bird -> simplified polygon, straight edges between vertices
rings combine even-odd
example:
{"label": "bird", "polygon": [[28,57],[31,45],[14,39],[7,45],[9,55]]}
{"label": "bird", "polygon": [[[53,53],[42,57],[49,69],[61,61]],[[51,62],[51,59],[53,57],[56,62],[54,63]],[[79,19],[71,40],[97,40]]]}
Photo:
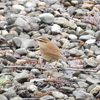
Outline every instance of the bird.
{"label": "bird", "polygon": [[40,48],[40,52],[44,60],[45,60],[50,63],[56,61],[60,60],[58,59],[66,60],[66,56],[65,58],[63,54],[61,51],[58,46],[57,46],[47,38],[45,37],[40,37],[36,39]]}

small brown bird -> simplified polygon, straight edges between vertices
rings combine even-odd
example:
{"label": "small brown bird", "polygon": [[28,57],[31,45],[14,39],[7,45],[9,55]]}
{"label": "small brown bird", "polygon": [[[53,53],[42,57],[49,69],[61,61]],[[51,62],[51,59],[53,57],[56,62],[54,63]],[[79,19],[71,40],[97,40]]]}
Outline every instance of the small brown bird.
{"label": "small brown bird", "polygon": [[66,60],[66,59],[63,55],[59,48],[47,38],[45,37],[40,37],[36,39],[39,45],[41,54],[44,59],[49,62],[59,61],[57,60],[60,59]]}

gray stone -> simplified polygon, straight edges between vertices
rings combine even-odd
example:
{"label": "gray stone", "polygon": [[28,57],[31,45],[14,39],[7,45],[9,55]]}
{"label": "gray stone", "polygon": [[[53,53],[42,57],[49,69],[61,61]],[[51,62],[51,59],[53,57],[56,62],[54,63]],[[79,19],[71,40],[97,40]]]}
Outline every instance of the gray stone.
{"label": "gray stone", "polygon": [[54,77],[58,78],[63,76],[64,74],[61,72],[53,72],[52,76],[53,74],[53,78]]}
{"label": "gray stone", "polygon": [[28,85],[27,88],[28,91],[33,92],[38,91],[38,90],[37,86],[33,85]]}
{"label": "gray stone", "polygon": [[0,100],[8,100],[7,97],[2,94],[0,94]]}
{"label": "gray stone", "polygon": [[42,22],[49,24],[53,22],[54,18],[54,16],[52,14],[48,13],[44,13],[40,15],[39,18],[40,18]]}
{"label": "gray stone", "polygon": [[31,69],[31,72],[36,75],[39,75],[41,72],[37,69]]}
{"label": "gray stone", "polygon": [[18,36],[18,34],[10,33],[5,35],[4,34],[4,38],[7,40],[13,39],[13,38]]}
{"label": "gray stone", "polygon": [[82,88],[86,88],[90,85],[85,82],[78,82],[79,87]]}
{"label": "gray stone", "polygon": [[17,96],[10,99],[11,100],[22,100],[24,99],[18,96]]}
{"label": "gray stone", "polygon": [[54,33],[60,33],[62,30],[60,26],[56,24],[54,24],[51,28],[51,32]]}
{"label": "gray stone", "polygon": [[[2,93],[8,98],[11,98],[17,95],[15,90],[7,90],[9,91]],[[7,100],[8,100],[9,99],[7,99]]]}
{"label": "gray stone", "polygon": [[13,54],[6,53],[6,59],[14,63],[18,60],[12,55]]}
{"label": "gray stone", "polygon": [[47,92],[56,90],[56,88],[52,86],[48,87],[49,88],[46,87],[41,90],[43,92]]}
{"label": "gray stone", "polygon": [[63,17],[57,17],[59,18],[54,18],[54,23],[57,24],[67,27],[68,25],[68,20]]}
{"label": "gray stone", "polygon": [[95,39],[95,37],[91,35],[82,35],[78,38],[82,40],[94,39]]}
{"label": "gray stone", "polygon": [[94,84],[96,84],[100,83],[100,79],[99,75],[95,75],[97,76],[89,76],[86,78],[87,82]]}
{"label": "gray stone", "polygon": [[23,72],[18,74],[13,78],[19,82],[22,82],[27,81],[28,77],[29,79],[29,74],[25,72]]}
{"label": "gray stone", "polygon": [[65,95],[62,93],[57,91],[53,91],[52,94],[55,98],[61,99],[64,98]]}
{"label": "gray stone", "polygon": [[37,23],[30,23],[31,30],[34,31],[39,31],[39,24]]}
{"label": "gray stone", "polygon": [[18,50],[17,48],[15,52],[20,55],[26,55],[27,54],[27,50],[24,48],[19,48]]}
{"label": "gray stone", "polygon": [[85,12],[81,10],[83,9],[78,9],[76,10],[75,11],[77,16],[80,16],[85,15]]}
{"label": "gray stone", "polygon": [[56,100],[53,96],[49,95],[46,95],[42,97],[38,100]]}
{"label": "gray stone", "polygon": [[61,86],[63,87],[60,87],[60,89],[67,92],[71,92],[74,91],[74,88],[65,86]]}
{"label": "gray stone", "polygon": [[96,55],[100,55],[100,48],[98,49],[96,49],[95,52]]}
{"label": "gray stone", "polygon": [[76,100],[85,100],[89,97],[93,97],[93,95],[89,93],[87,93],[81,90],[77,90],[73,91],[73,94],[76,98]]}
{"label": "gray stone", "polygon": [[97,40],[100,40],[100,31],[97,31],[95,34]]}
{"label": "gray stone", "polygon": [[85,58],[84,60],[88,66],[95,67],[97,67],[98,63],[97,61],[93,59],[89,59]]}
{"label": "gray stone", "polygon": [[16,25],[20,26],[21,27],[26,31],[30,31],[31,29],[30,25],[23,19],[19,17],[19,18],[16,19],[15,24]]}
{"label": "gray stone", "polygon": [[37,42],[33,39],[27,39],[21,44],[21,48],[26,48],[26,49],[30,47],[37,47],[38,46]]}
{"label": "gray stone", "polygon": [[20,47],[22,43],[22,41],[19,37],[15,37],[14,36],[13,41],[16,47]]}

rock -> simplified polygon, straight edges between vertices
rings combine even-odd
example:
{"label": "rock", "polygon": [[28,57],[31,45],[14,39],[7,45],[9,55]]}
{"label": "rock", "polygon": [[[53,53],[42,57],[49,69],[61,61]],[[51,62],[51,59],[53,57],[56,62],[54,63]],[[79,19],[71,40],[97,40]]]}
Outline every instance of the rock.
{"label": "rock", "polygon": [[53,22],[54,20],[54,16],[52,14],[48,13],[44,13],[40,15],[39,14],[39,18],[40,18],[42,22],[49,24]]}
{"label": "rock", "polygon": [[86,78],[87,82],[94,84],[96,84],[100,83],[100,80],[98,75],[96,76],[89,76]]}
{"label": "rock", "polygon": [[27,56],[31,58],[37,57],[40,53],[40,51],[33,52],[29,51],[28,52]]}
{"label": "rock", "polygon": [[26,8],[24,6],[20,5],[13,5],[12,7],[13,9],[17,9],[24,10]]}
{"label": "rock", "polygon": [[60,89],[64,91],[69,93],[75,90],[73,89],[75,88],[64,86],[60,87]]}
{"label": "rock", "polygon": [[80,82],[82,81],[78,82],[78,86],[81,88],[86,88],[90,85],[85,82]]}
{"label": "rock", "polygon": [[31,7],[36,7],[36,3],[34,2],[27,2],[25,3],[25,7],[28,7],[26,8]]}
{"label": "rock", "polygon": [[89,58],[90,59],[85,58],[84,61],[86,62],[87,66],[96,67],[97,67],[98,63],[95,59]]}
{"label": "rock", "polygon": [[94,95],[100,92],[100,85],[97,85],[89,92]]}
{"label": "rock", "polygon": [[62,93],[57,91],[53,91],[52,94],[55,98],[60,99],[64,98],[65,95]]}
{"label": "rock", "polygon": [[26,48],[26,49],[30,47],[37,47],[38,46],[37,42],[33,39],[27,39],[21,44],[21,48]]}
{"label": "rock", "polygon": [[14,36],[13,41],[16,47],[20,47],[22,43],[22,41],[19,37],[15,37]]}
{"label": "rock", "polygon": [[83,9],[92,9],[93,5],[94,4],[88,4],[86,1],[82,6]]}
{"label": "rock", "polygon": [[[3,95],[4,95],[8,98],[11,98],[17,95],[15,90],[11,90],[13,89],[9,90],[3,93]],[[1,99],[1,98],[0,97],[0,99]],[[8,100],[9,99],[7,99],[7,100]]]}
{"label": "rock", "polygon": [[29,74],[25,72],[21,72],[23,73],[20,73],[16,75],[15,75],[14,79],[21,83],[27,81],[28,77],[29,79]]}
{"label": "rock", "polygon": [[54,18],[54,23],[60,25],[65,26],[63,27],[67,27],[68,23],[68,20],[63,17],[56,17],[58,18]]}
{"label": "rock", "polygon": [[88,98],[93,97],[93,95],[89,93],[87,93],[81,90],[76,90],[72,92],[74,93],[73,94],[76,98],[76,100],[86,100]]}
{"label": "rock", "polygon": [[97,40],[100,40],[100,31],[97,31],[95,34]]}
{"label": "rock", "polygon": [[7,32],[9,31],[4,30],[0,30],[0,34],[1,32],[3,37],[4,36],[10,33]]}
{"label": "rock", "polygon": [[85,13],[82,9],[78,9],[76,10],[75,11],[77,16],[81,16],[86,14]]}
{"label": "rock", "polygon": [[[20,26],[21,27],[26,31],[30,31],[31,29],[30,25],[23,19],[19,17],[18,17],[15,22],[14,24]],[[19,24],[19,22],[20,22],[20,23]]]}
{"label": "rock", "polygon": [[62,48],[71,48],[75,45],[72,43],[70,43],[70,41],[66,39],[63,38],[59,40],[62,44],[63,42]]}
{"label": "rock", "polygon": [[17,60],[12,54],[6,53],[6,58],[7,60],[13,62],[14,64]]}
{"label": "rock", "polygon": [[46,95],[42,97],[38,100],[56,100],[53,96],[49,95]]}
{"label": "rock", "polygon": [[7,97],[2,94],[0,94],[0,100],[8,100]]}
{"label": "rock", "polygon": [[13,39],[13,38],[18,36],[18,34],[10,33],[5,35],[4,34],[4,38],[7,40]]}
{"label": "rock", "polygon": [[4,5],[0,5],[0,14],[3,15],[7,12],[7,7]]}
{"label": "rock", "polygon": [[38,89],[38,87],[34,85],[28,85],[27,88],[28,91],[33,92],[37,91]]}
{"label": "rock", "polygon": [[19,48],[18,50],[17,48],[15,52],[20,55],[26,55],[27,54],[27,50],[24,48]]}
{"label": "rock", "polygon": [[94,53],[96,54],[94,55],[100,55],[100,49],[96,49]]}
{"label": "rock", "polygon": [[56,88],[52,86],[48,87],[46,87],[41,90],[43,92],[47,92],[56,90]]}
{"label": "rock", "polygon": [[78,38],[82,40],[94,39],[95,39],[95,37],[91,35],[82,35]]}
{"label": "rock", "polygon": [[96,39],[90,39],[88,40],[84,43],[90,44],[94,44],[96,41]]}
{"label": "rock", "polygon": [[54,77],[58,78],[63,76],[64,74],[61,72],[53,72],[52,76],[53,74],[53,78]]}
{"label": "rock", "polygon": [[73,48],[68,51],[71,55],[77,55],[75,54],[79,51],[77,49]]}
{"label": "rock", "polygon": [[46,4],[45,2],[39,2],[38,4],[39,8],[40,6],[44,6],[45,8]]}
{"label": "rock", "polygon": [[30,23],[31,30],[34,31],[39,31],[39,24],[37,23]]}
{"label": "rock", "polygon": [[24,99],[18,96],[17,96],[10,99],[11,100],[22,100]]}
{"label": "rock", "polygon": [[70,34],[68,35],[69,39],[74,40],[76,40],[78,37],[74,34]]}
{"label": "rock", "polygon": [[72,0],[71,2],[73,5],[77,5],[78,4],[78,0]]}
{"label": "rock", "polygon": [[31,72],[36,75],[39,75],[41,72],[37,69],[31,69]]}
{"label": "rock", "polygon": [[51,28],[51,32],[54,33],[60,33],[62,30],[60,26],[56,24],[54,24]]}

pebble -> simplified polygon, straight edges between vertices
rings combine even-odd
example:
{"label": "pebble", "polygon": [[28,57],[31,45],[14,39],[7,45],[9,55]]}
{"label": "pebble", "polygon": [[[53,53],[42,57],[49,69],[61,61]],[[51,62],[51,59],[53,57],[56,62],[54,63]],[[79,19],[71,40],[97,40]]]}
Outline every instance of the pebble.
{"label": "pebble", "polygon": [[33,39],[27,39],[21,44],[21,48],[26,48],[26,49],[30,47],[37,47],[38,46],[37,42]]}
{"label": "pebble", "polygon": [[9,100],[22,100],[24,99],[18,96],[16,97],[14,97]]}
{"label": "pebble", "polygon": [[80,90],[77,90],[73,91],[73,95],[77,98],[76,99],[80,100],[84,100],[91,97],[92,99],[93,95],[92,94],[84,92],[85,91]]}
{"label": "pebble", "polygon": [[85,58],[84,61],[86,62],[87,66],[96,67],[97,67],[98,63],[95,59],[89,58],[90,59]]}
{"label": "pebble", "polygon": [[62,30],[60,26],[56,24],[54,24],[51,28],[51,32],[54,33],[60,33]]}
{"label": "pebble", "polygon": [[54,16],[52,14],[48,13],[44,13],[40,15],[39,14],[39,18],[40,18],[42,22],[49,24],[53,22],[54,20]]}
{"label": "pebble", "polygon": [[[31,29],[30,25],[23,19],[19,17],[20,18],[17,18],[14,24],[21,27],[26,31],[30,31]],[[20,22],[20,23],[19,24],[19,22]]]}
{"label": "pebble", "polygon": [[65,95],[62,93],[57,91],[53,91],[52,94],[55,98],[60,99],[64,98]]}
{"label": "pebble", "polygon": [[26,82],[29,76],[29,74],[25,72],[21,72],[23,73],[16,74],[14,78],[16,80],[19,82],[24,82],[26,79]]}
{"label": "pebble", "polygon": [[49,95],[46,95],[42,97],[41,96],[40,100],[56,100],[53,96]]}
{"label": "pebble", "polygon": [[13,9],[17,9],[24,10],[26,8],[24,6],[20,5],[13,5],[12,7]]}
{"label": "pebble", "polygon": [[27,50],[24,48],[19,48],[21,49],[16,49],[16,51],[15,52],[20,55],[26,55],[27,54]]}
{"label": "pebble", "polygon": [[7,97],[2,94],[0,94],[0,99],[3,100],[8,100]]}

